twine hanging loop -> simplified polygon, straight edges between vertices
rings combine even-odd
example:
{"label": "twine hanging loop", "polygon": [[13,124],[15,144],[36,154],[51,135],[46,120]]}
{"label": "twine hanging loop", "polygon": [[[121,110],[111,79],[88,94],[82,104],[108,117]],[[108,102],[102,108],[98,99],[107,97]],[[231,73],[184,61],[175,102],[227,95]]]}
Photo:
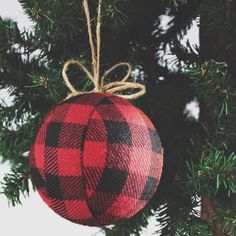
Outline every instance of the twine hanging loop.
{"label": "twine hanging loop", "polygon": [[[67,96],[65,100],[70,98],[76,96],[86,93],[99,92],[105,92],[115,94],[120,97],[131,100],[136,99],[140,97],[145,94],[145,86],[139,83],[131,82],[127,82],[132,72],[132,68],[129,62],[121,62],[113,66],[109,69],[100,77],[100,62],[101,40],[101,12],[102,0],[99,0],[98,10],[98,14],[96,28],[96,40],[94,44],[91,26],[91,20],[89,8],[88,4],[88,0],[83,0],[83,5],[86,17],[87,23],[87,27],[91,52],[93,72],[90,72],[88,68],[82,64],[79,60],[69,60],[65,63],[62,71],[62,75],[65,83],[71,93]],[[77,91],[70,82],[66,72],[71,64],[75,64],[80,66],[82,70],[86,73],[87,77],[92,81],[94,85],[94,89],[91,91]],[[115,70],[121,67],[127,67],[127,74],[119,81],[111,82],[106,84],[105,80],[108,76],[110,74]],[[130,89],[137,89],[140,91],[127,95],[120,93]]]}

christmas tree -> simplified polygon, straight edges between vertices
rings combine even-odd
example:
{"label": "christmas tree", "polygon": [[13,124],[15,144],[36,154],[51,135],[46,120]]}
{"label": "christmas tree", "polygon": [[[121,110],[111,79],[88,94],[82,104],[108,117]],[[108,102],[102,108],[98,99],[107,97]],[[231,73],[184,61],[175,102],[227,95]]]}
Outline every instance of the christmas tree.
{"label": "christmas tree", "polygon": [[[108,67],[121,61],[129,61],[133,67],[132,79],[146,85],[146,95],[134,101],[135,105],[142,109],[150,118],[157,129],[164,149],[164,164],[162,176],[158,189],[146,207],[130,219],[121,221],[111,227],[101,227],[106,235],[140,235],[141,231],[147,226],[149,217],[154,216],[159,224],[156,230],[157,234],[164,236],[187,235],[191,236],[198,235],[231,236],[236,235],[236,156],[235,152],[236,122],[235,62],[236,58],[236,28],[235,1],[227,0],[154,0],[104,0],[102,7],[101,69],[105,71]],[[61,71],[65,62],[72,58],[78,59],[90,68],[91,62],[86,23],[81,1],[19,0],[25,12],[34,24],[33,29],[21,31],[13,20],[0,18],[0,89],[6,89],[13,99],[12,105],[0,104],[0,154],[3,162],[10,161],[12,169],[5,177],[1,185],[1,193],[5,195],[13,206],[21,203],[21,199],[29,194],[29,184],[31,180],[29,165],[29,149],[44,118],[49,111],[66,97],[67,89],[62,80]],[[85,74],[76,67],[72,67],[69,72],[72,84],[77,88],[90,89],[91,84]],[[194,22],[198,23],[200,30],[200,47],[188,43],[184,46],[180,43]],[[200,107],[200,115],[193,116],[189,107],[192,103]],[[88,1],[92,16],[96,16],[97,1]],[[162,15],[171,17],[167,29],[163,28]],[[174,54],[172,64],[165,60],[165,54]],[[123,76],[123,70],[117,72],[115,76]]]}

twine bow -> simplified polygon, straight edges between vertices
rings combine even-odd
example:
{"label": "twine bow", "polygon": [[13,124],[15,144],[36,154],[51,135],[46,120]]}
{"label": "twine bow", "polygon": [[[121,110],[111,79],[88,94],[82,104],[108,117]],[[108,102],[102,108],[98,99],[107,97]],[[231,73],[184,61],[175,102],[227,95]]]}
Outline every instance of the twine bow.
{"label": "twine bow", "polygon": [[[88,3],[88,0],[84,0],[83,5],[87,21],[87,25],[89,38],[90,49],[91,47],[92,60],[93,72],[91,73],[87,67],[83,65],[80,61],[76,60],[70,60],[66,62],[63,68],[62,75],[66,85],[71,92],[66,98],[66,100],[72,97],[86,93],[98,92],[102,92],[113,93],[120,97],[127,99],[135,99],[140,97],[145,94],[145,86],[141,84],[133,82],[127,82],[132,72],[132,68],[130,64],[126,62],[121,62],[113,66],[109,69],[100,77],[100,62],[101,40],[101,12],[102,0],[99,0],[98,11],[98,15],[96,29],[96,49],[95,44],[93,38],[91,26],[91,21]],[[76,64],[80,66],[85,73],[87,74],[88,78],[92,81],[94,85],[94,89],[91,91],[77,91],[70,82],[66,72],[71,64]],[[119,81],[112,82],[105,84],[104,82],[106,77],[112,72],[118,68],[126,65],[128,71],[125,77]],[[126,95],[121,94],[122,91],[128,90],[129,89],[139,89],[139,91],[132,94]]]}

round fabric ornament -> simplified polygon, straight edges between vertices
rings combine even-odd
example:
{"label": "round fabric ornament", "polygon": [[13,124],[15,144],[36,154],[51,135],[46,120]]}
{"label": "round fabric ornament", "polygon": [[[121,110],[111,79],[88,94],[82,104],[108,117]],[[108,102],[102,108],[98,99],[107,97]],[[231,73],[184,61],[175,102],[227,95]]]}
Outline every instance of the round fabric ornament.
{"label": "round fabric ornament", "polygon": [[142,209],[155,192],[160,179],[162,168],[162,150],[159,138],[155,129],[145,114],[125,99],[105,93],[90,93],[71,98],[55,107],[46,117],[37,134],[35,142],[31,149],[30,166],[31,164],[33,182],[40,195],[50,208],[63,217],[73,222],[91,226],[108,225],[132,216]]}
{"label": "round fabric ornament", "polygon": [[[96,48],[92,37],[91,22],[88,5],[88,0],[84,0],[84,7],[87,19],[89,39],[92,55],[93,74],[80,61],[70,60],[63,66],[63,78],[71,93],[48,113],[36,135],[34,142],[31,146],[30,155],[30,163],[33,184],[42,198],[52,210],[61,216],[73,222],[93,226],[110,225],[122,219],[126,219],[132,216],[145,206],[156,190],[161,176],[163,161],[163,152],[158,135],[152,123],[143,112],[131,104],[127,99],[136,99],[145,93],[145,86],[132,82],[127,82],[132,70],[129,63],[122,62],[112,67],[100,77],[100,38],[101,16],[101,0],[99,0],[98,15],[96,31]],[[94,84],[94,90],[85,92],[78,91],[72,86],[66,73],[70,64],[76,64],[80,66]],[[127,66],[129,72],[122,80],[105,84],[104,79],[119,66]],[[123,95],[121,92],[128,89],[140,89],[136,93]]]}

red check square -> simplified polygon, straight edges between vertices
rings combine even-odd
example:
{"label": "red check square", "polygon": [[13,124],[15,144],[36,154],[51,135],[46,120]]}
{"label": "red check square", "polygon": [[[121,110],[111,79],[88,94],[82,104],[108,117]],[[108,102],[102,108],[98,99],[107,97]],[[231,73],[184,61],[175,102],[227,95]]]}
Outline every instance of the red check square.
{"label": "red check square", "polygon": [[136,135],[132,135],[132,143],[133,147],[139,147],[147,150],[151,150],[152,147],[151,142],[149,135],[149,131],[148,131],[147,127],[141,126],[142,125],[137,125],[133,123],[131,123],[130,122],[129,127],[132,133]]}
{"label": "red check square", "polygon": [[120,195],[109,209],[107,209],[106,213],[109,214],[116,215],[114,216],[119,216],[121,218],[127,218],[130,216],[126,214],[128,213],[126,212],[131,212],[134,207],[140,201],[137,199]]}
{"label": "red check square", "polygon": [[65,200],[64,202],[66,207],[69,218],[73,219],[74,220],[78,220],[83,219],[81,220],[88,219],[93,219],[93,218],[92,214],[91,214],[87,204],[85,200],[81,201],[71,200]]}
{"label": "red check square", "polygon": [[143,123],[143,119],[141,114],[138,111],[137,113],[137,108],[133,106],[129,106],[117,104],[117,106],[116,104],[117,109],[121,111],[123,116],[124,116],[127,123],[131,123],[135,121],[135,123]]}
{"label": "red check square", "polygon": [[63,121],[63,122],[68,123],[82,124],[83,125],[87,123],[88,121],[88,117],[90,116],[94,109],[94,107],[89,105],[73,104],[68,104],[70,107]]}
{"label": "red check square", "polygon": [[96,120],[103,121],[103,119],[101,115],[102,114],[100,114],[95,110],[93,113],[92,117],[90,118]]}
{"label": "red check square", "polygon": [[160,180],[162,169],[163,164],[162,163],[162,155],[164,155],[160,153],[156,153],[154,154],[153,155],[151,161],[151,165],[150,169],[149,174],[150,177],[154,177],[158,179],[159,180]]}
{"label": "red check square", "polygon": [[44,147],[46,146],[38,144],[36,146],[35,144],[34,151],[36,153],[37,157],[35,160],[35,161],[37,168],[42,169],[44,168],[44,162],[45,158],[44,153]]}
{"label": "red check square", "polygon": [[[153,156],[152,152],[149,151],[151,150],[146,150],[142,148],[139,148],[135,147],[131,153],[130,151],[130,158],[129,171],[133,173],[143,173],[147,175],[149,172],[151,164],[152,154]],[[145,161],[145,165],[139,163],[144,163]]]}
{"label": "red check square", "polygon": [[45,145],[45,140],[46,134],[47,124],[44,123],[38,132],[38,134],[35,141],[35,144],[40,144]]}
{"label": "red check square", "polygon": [[[147,180],[147,176],[139,174],[129,173],[128,177],[127,178],[126,182],[123,189],[122,190],[122,195],[132,198],[139,199],[143,192],[145,184]],[[143,174],[145,174],[144,172]]]}
{"label": "red check square", "polygon": [[103,167],[105,166],[106,156],[106,143],[102,142],[98,142],[86,141],[84,146],[83,159],[83,165],[86,166]]}
{"label": "red check square", "polygon": [[79,149],[59,148],[58,151],[58,172],[59,176],[80,176],[82,175],[81,164],[81,150]]}

